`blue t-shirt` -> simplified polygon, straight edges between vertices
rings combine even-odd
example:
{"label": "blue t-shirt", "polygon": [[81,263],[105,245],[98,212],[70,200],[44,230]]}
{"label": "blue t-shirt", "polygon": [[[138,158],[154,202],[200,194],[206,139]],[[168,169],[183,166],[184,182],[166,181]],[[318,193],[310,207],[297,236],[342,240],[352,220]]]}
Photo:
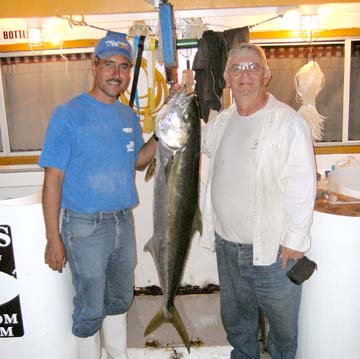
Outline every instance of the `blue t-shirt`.
{"label": "blue t-shirt", "polygon": [[38,164],[43,167],[52,167],[64,171],[64,177],[61,207],[83,213],[94,213],[100,211],[114,211],[134,207],[138,202],[138,198],[135,183],[135,163],[138,153],[144,142],[141,127],[134,112],[127,106],[117,101],[112,104],[105,104],[98,101],[90,95],[83,93],[63,105],[59,106],[54,110],[48,127],[42,152]]}

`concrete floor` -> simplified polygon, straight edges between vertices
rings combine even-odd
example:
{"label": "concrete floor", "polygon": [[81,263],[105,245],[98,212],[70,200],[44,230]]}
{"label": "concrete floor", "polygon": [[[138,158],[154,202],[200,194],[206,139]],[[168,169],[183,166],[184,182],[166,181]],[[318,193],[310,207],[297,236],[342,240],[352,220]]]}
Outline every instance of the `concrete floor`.
{"label": "concrete floor", "polygon": [[[226,346],[228,345],[220,316],[219,292],[209,294],[191,295],[177,295],[175,301],[175,305],[184,323],[191,341],[202,346]],[[143,296],[136,296],[132,305],[128,313],[128,348],[143,348],[149,346],[153,346],[162,348],[172,346],[177,346],[181,347],[183,344],[177,333],[172,325],[166,323],[144,339],[144,330],[149,322],[162,305],[163,298],[162,295],[151,296],[150,294]]]}
{"label": "concrete floor", "polygon": [[[197,295],[178,295],[175,300],[175,304],[183,320],[189,336],[194,344],[188,354],[175,330],[170,324],[165,324],[145,338],[143,334],[145,328],[153,316],[161,306],[163,299],[161,295],[157,295],[153,296],[149,295],[137,295],[128,313],[128,337],[129,359],[229,359],[231,348],[226,339],[220,316],[219,292]],[[260,359],[271,359],[267,353],[263,353]]]}

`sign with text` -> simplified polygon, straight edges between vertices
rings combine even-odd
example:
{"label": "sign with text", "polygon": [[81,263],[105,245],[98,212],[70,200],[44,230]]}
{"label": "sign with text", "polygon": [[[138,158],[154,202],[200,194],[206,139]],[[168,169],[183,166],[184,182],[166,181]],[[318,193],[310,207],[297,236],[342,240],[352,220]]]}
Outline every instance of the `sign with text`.
{"label": "sign with text", "polygon": [[0,33],[2,33],[2,39],[5,40],[13,40],[24,39],[28,39],[28,35],[27,30],[4,30]]}
{"label": "sign with text", "polygon": [[15,337],[22,337],[24,334],[24,330],[21,311],[20,298],[18,287],[12,237],[10,225],[0,225],[0,289],[1,287],[0,296],[0,338]]}

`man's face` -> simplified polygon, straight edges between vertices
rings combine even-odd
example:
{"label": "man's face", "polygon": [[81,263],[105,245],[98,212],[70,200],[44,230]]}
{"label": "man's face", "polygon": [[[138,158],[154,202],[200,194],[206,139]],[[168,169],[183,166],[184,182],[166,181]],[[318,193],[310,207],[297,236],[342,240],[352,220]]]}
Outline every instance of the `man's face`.
{"label": "man's face", "polygon": [[99,59],[99,63],[95,64],[94,73],[94,86],[93,91],[96,98],[101,101],[107,103],[112,103],[119,97],[120,93],[124,92],[128,86],[130,81],[131,65],[127,59],[127,58],[121,55],[114,55],[104,59]]}
{"label": "man's face", "polygon": [[254,101],[254,104],[262,96],[264,89],[270,78],[270,71],[266,68],[265,68],[261,58],[256,52],[249,50],[232,57],[227,66],[227,70],[224,76],[227,84],[231,89],[234,96],[250,101]]}

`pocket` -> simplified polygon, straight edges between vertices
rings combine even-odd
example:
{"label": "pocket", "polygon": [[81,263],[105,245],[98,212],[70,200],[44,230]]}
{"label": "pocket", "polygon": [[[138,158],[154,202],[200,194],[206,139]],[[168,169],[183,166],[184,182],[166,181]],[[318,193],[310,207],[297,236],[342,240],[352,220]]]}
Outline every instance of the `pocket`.
{"label": "pocket", "polygon": [[95,232],[96,226],[96,222],[95,218],[89,216],[89,217],[82,216],[70,215],[67,222],[69,235],[74,238],[81,238],[90,236]]}
{"label": "pocket", "polygon": [[126,221],[130,226],[134,228],[135,227],[134,223],[134,219],[132,210],[131,209],[127,209],[126,211],[125,209],[126,217]]}

